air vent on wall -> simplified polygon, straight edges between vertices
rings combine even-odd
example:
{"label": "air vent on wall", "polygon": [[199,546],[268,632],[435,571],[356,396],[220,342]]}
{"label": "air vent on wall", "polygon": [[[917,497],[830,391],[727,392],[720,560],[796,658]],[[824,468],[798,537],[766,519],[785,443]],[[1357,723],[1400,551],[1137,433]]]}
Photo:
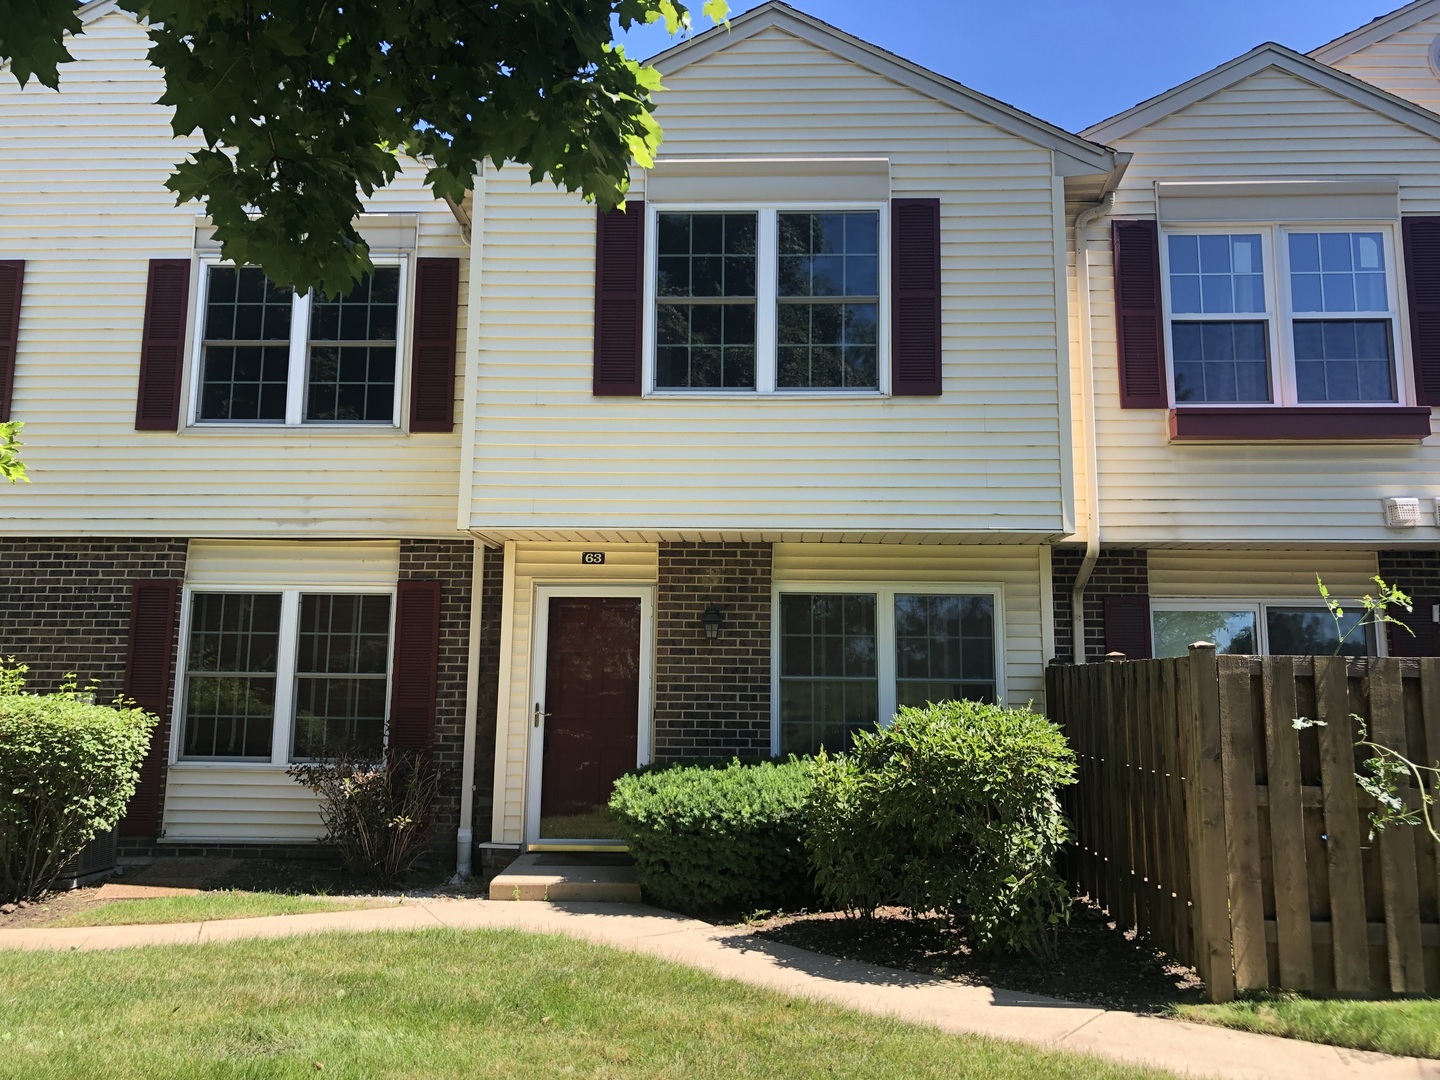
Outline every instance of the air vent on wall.
{"label": "air vent on wall", "polygon": [[1419,498],[1385,498],[1383,502],[1386,526],[1394,528],[1416,528],[1420,523]]}

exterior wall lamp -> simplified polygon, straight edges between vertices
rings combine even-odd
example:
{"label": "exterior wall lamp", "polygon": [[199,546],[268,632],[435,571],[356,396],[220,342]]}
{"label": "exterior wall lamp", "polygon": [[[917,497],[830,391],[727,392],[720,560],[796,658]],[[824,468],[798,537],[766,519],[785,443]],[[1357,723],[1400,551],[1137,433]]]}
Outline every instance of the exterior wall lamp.
{"label": "exterior wall lamp", "polygon": [[717,639],[724,619],[723,614],[716,605],[710,604],[702,614],[701,620],[707,639],[712,642]]}

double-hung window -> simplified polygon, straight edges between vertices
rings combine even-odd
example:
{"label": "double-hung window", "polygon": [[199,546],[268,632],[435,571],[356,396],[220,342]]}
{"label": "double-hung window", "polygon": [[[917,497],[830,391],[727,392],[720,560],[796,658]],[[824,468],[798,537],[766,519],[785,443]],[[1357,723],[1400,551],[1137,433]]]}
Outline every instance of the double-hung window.
{"label": "double-hung window", "polygon": [[384,745],[390,647],[392,598],[389,592],[326,593],[295,590],[256,592],[196,590],[190,594],[179,756],[188,759],[287,763],[345,752],[378,756]]}
{"label": "double-hung window", "polygon": [[290,287],[275,285],[259,267],[202,263],[201,330],[197,356],[193,413],[196,423],[399,425],[400,334],[404,319],[405,267],[402,261],[379,265],[344,296],[329,296],[319,291],[297,294]]}
{"label": "double-hung window", "polygon": [[1173,400],[1178,405],[1286,405],[1311,406],[1400,403],[1403,396],[1397,353],[1399,323],[1394,234],[1388,227],[1275,226],[1167,230],[1162,247]]}
{"label": "double-hung window", "polygon": [[1153,647],[1155,657],[1186,656],[1190,644],[1197,641],[1213,642],[1220,654],[1275,655],[1333,655],[1338,647],[1342,656],[1375,655],[1379,640],[1372,627],[1360,627],[1360,611],[1347,611],[1338,624],[1325,607],[1283,600],[1261,601],[1151,600]]}
{"label": "double-hung window", "polygon": [[995,701],[1000,697],[998,591],[965,588],[882,586],[870,588],[800,586],[779,591],[775,616],[777,712],[773,749],[778,753],[811,753],[823,746],[832,752],[847,749],[853,732],[887,722],[899,706],[960,699]]}
{"label": "double-hung window", "polygon": [[656,327],[652,387],[658,391],[841,392],[882,390],[880,353],[882,310],[882,216],[878,208],[829,209],[774,207],[751,210],[656,210],[652,300]]}

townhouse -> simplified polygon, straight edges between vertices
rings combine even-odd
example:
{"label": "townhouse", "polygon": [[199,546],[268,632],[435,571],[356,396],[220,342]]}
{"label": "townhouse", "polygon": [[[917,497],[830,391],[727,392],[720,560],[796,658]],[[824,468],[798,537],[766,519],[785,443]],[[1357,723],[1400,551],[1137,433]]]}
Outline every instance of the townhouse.
{"label": "townhouse", "polygon": [[[177,155],[141,28],[106,0],[96,0],[58,93],[0,85],[0,316],[0,415],[23,421],[33,484],[6,491],[0,521],[0,652],[28,663],[39,687],[72,670],[136,697],[164,719],[123,831],[129,853],[296,846],[320,833],[315,802],[284,770],[338,743],[431,753],[446,781],[434,835],[464,870],[532,846],[602,845],[613,837],[602,807],[614,776],[647,760],[805,753],[887,718],[898,705],[961,696],[1042,705],[1047,662],[1166,652],[1201,635],[1241,652],[1329,649],[1313,576],[1344,597],[1365,591],[1374,572],[1440,599],[1430,394],[1440,395],[1440,360],[1425,329],[1440,240],[1440,124],[1419,69],[1440,30],[1440,0],[1417,4],[1308,58],[1270,45],[1075,136],[774,2],[662,55],[664,150],[654,170],[634,172],[627,209],[606,215],[513,169],[483,168],[462,205],[433,201],[410,167],[360,220],[378,270],[350,296],[291,295],[254,268],[220,264],[204,216],[173,204],[162,183]],[[1352,639],[1361,649],[1430,648],[1427,621],[1412,642]]]}

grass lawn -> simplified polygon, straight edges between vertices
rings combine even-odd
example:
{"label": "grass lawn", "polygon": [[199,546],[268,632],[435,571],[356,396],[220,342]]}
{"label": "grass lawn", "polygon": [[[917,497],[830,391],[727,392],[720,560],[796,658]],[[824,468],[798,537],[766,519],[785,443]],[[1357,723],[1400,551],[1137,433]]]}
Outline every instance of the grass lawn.
{"label": "grass lawn", "polygon": [[1398,1055],[1440,1058],[1440,1000],[1351,1001],[1345,1000],[1312,1000],[1293,995],[1270,995],[1222,1004],[1190,1005],[1177,1006],[1173,1014],[1182,1019],[1356,1049],[1379,1051]]}
{"label": "grass lawn", "polygon": [[77,1077],[372,1077],[579,1076],[588,1077],[831,1077],[1140,1078],[1162,1074],[980,1038],[955,1036],[725,981],[666,962],[563,938],[508,932],[435,930],[322,936],[88,953],[5,953],[0,964],[0,1077],[33,1079]]}
{"label": "grass lawn", "polygon": [[156,923],[192,922],[333,911],[376,905],[365,900],[226,890],[203,892],[199,894],[113,901],[69,913],[47,924],[56,927],[77,927]]}

